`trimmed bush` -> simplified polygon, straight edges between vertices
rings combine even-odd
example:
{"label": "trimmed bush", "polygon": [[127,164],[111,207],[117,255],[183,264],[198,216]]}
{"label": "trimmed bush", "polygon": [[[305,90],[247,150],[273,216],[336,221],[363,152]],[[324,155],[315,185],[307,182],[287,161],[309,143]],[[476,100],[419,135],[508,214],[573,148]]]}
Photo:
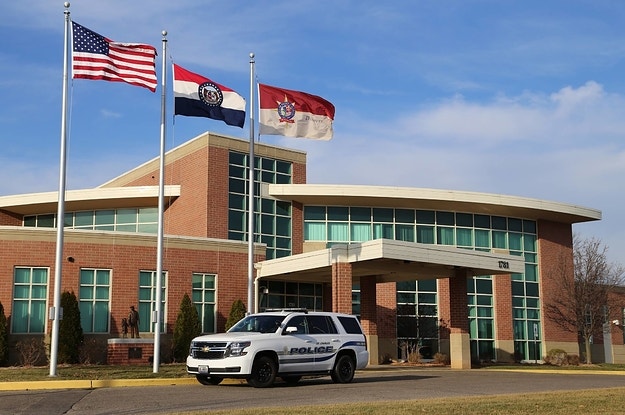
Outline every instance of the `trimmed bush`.
{"label": "trimmed bush", "polygon": [[193,338],[201,335],[201,324],[197,310],[191,301],[189,296],[185,293],[181,302],[179,311],[174,328],[172,344],[172,354],[174,362],[183,362],[188,354],[191,342]]}
{"label": "trimmed bush", "polygon": [[8,353],[9,349],[8,344],[8,324],[6,316],[4,312],[4,307],[0,301],[0,366],[5,366],[8,361]]}
{"label": "trimmed bush", "polygon": [[561,366],[574,365],[576,366],[580,364],[580,359],[578,355],[570,355],[562,349],[551,349],[543,359],[545,363],[556,366]]}
{"label": "trimmed bush", "polygon": [[58,362],[71,364],[80,362],[80,349],[83,342],[83,330],[81,326],[79,306],[76,295],[72,292],[66,291],[62,293],[60,302],[63,313],[63,317],[60,321],[59,328],[58,355]]}
{"label": "trimmed bush", "polygon": [[236,323],[246,316],[246,308],[242,300],[238,299],[233,302],[228,318],[226,322],[225,329],[226,331],[236,324]]}

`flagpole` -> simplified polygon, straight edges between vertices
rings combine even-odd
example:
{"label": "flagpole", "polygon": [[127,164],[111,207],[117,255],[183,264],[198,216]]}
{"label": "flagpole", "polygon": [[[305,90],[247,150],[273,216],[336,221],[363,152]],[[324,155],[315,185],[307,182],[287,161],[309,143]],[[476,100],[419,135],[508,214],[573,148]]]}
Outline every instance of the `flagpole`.
{"label": "flagpole", "polygon": [[161,123],[160,158],[159,167],[160,171],[159,178],[158,217],[157,247],[156,286],[155,300],[156,305],[153,317],[154,325],[154,345],[153,368],[153,373],[158,373],[159,369],[160,353],[160,329],[163,318],[162,303],[162,292],[161,288],[162,282],[163,264],[163,229],[164,205],[165,147],[166,127],[165,129],[166,107],[166,74],[167,32],[162,30],[162,38],[161,103]]}
{"label": "flagpole", "polygon": [[248,298],[247,311],[249,315],[255,310],[254,275],[254,188],[255,186],[254,171],[254,84],[254,53],[250,53],[250,106],[249,147],[249,159],[248,163],[249,167],[248,176],[249,193],[248,198]]}
{"label": "flagpole", "polygon": [[59,180],[58,203],[56,223],[57,229],[55,266],[54,291],[53,307],[50,308],[49,317],[52,321],[51,341],[50,352],[50,371],[49,375],[53,377],[57,375],[57,367],[60,319],[62,318],[62,312],[60,304],[61,292],[62,265],[64,232],[65,200],[66,174],[66,161],[67,121],[68,106],[67,102],[68,92],[68,54],[70,11],[69,12],[70,3],[65,1],[64,5],[65,9],[64,13],[65,17],[64,40],[63,67],[62,106]]}

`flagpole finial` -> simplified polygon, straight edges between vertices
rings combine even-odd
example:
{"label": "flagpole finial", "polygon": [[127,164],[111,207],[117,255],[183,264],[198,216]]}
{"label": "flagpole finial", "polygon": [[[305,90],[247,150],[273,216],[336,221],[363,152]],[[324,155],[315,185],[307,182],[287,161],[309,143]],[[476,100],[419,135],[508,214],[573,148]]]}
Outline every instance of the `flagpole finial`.
{"label": "flagpole finial", "polygon": [[168,33],[166,32],[168,31],[164,30],[162,32],[162,36],[165,37],[166,37]]}
{"label": "flagpole finial", "polygon": [[250,52],[249,55],[251,61],[253,61],[255,56],[256,55],[252,52]]}
{"label": "flagpole finial", "polygon": [[70,5],[70,2],[66,2],[68,1],[64,2],[64,7],[67,9],[69,9]]}

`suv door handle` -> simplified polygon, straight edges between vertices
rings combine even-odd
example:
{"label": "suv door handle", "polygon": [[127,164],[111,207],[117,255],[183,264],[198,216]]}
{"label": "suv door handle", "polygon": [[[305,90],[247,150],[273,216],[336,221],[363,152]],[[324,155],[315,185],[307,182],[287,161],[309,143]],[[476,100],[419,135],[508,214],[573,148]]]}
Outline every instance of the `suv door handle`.
{"label": "suv door handle", "polygon": [[332,342],[340,342],[340,339],[332,339]]}
{"label": "suv door handle", "polygon": [[313,343],[313,341],[311,340],[307,340],[306,343]]}

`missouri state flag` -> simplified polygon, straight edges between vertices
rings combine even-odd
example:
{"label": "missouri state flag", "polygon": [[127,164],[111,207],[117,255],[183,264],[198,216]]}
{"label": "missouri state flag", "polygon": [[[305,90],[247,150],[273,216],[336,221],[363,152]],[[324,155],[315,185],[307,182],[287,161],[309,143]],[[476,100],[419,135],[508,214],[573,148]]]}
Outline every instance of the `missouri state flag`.
{"label": "missouri state flag", "polygon": [[173,63],[173,72],[174,82],[173,86],[174,98],[174,115],[205,117],[223,121],[229,125],[243,127],[245,120],[245,111],[246,103],[244,98],[231,89],[202,76],[187,70]]}
{"label": "missouri state flag", "polygon": [[277,135],[282,135],[290,137],[299,137],[323,140],[330,140],[333,135],[333,123],[335,112],[334,104],[318,96],[302,92],[275,87],[259,83],[259,116],[260,134]]}

